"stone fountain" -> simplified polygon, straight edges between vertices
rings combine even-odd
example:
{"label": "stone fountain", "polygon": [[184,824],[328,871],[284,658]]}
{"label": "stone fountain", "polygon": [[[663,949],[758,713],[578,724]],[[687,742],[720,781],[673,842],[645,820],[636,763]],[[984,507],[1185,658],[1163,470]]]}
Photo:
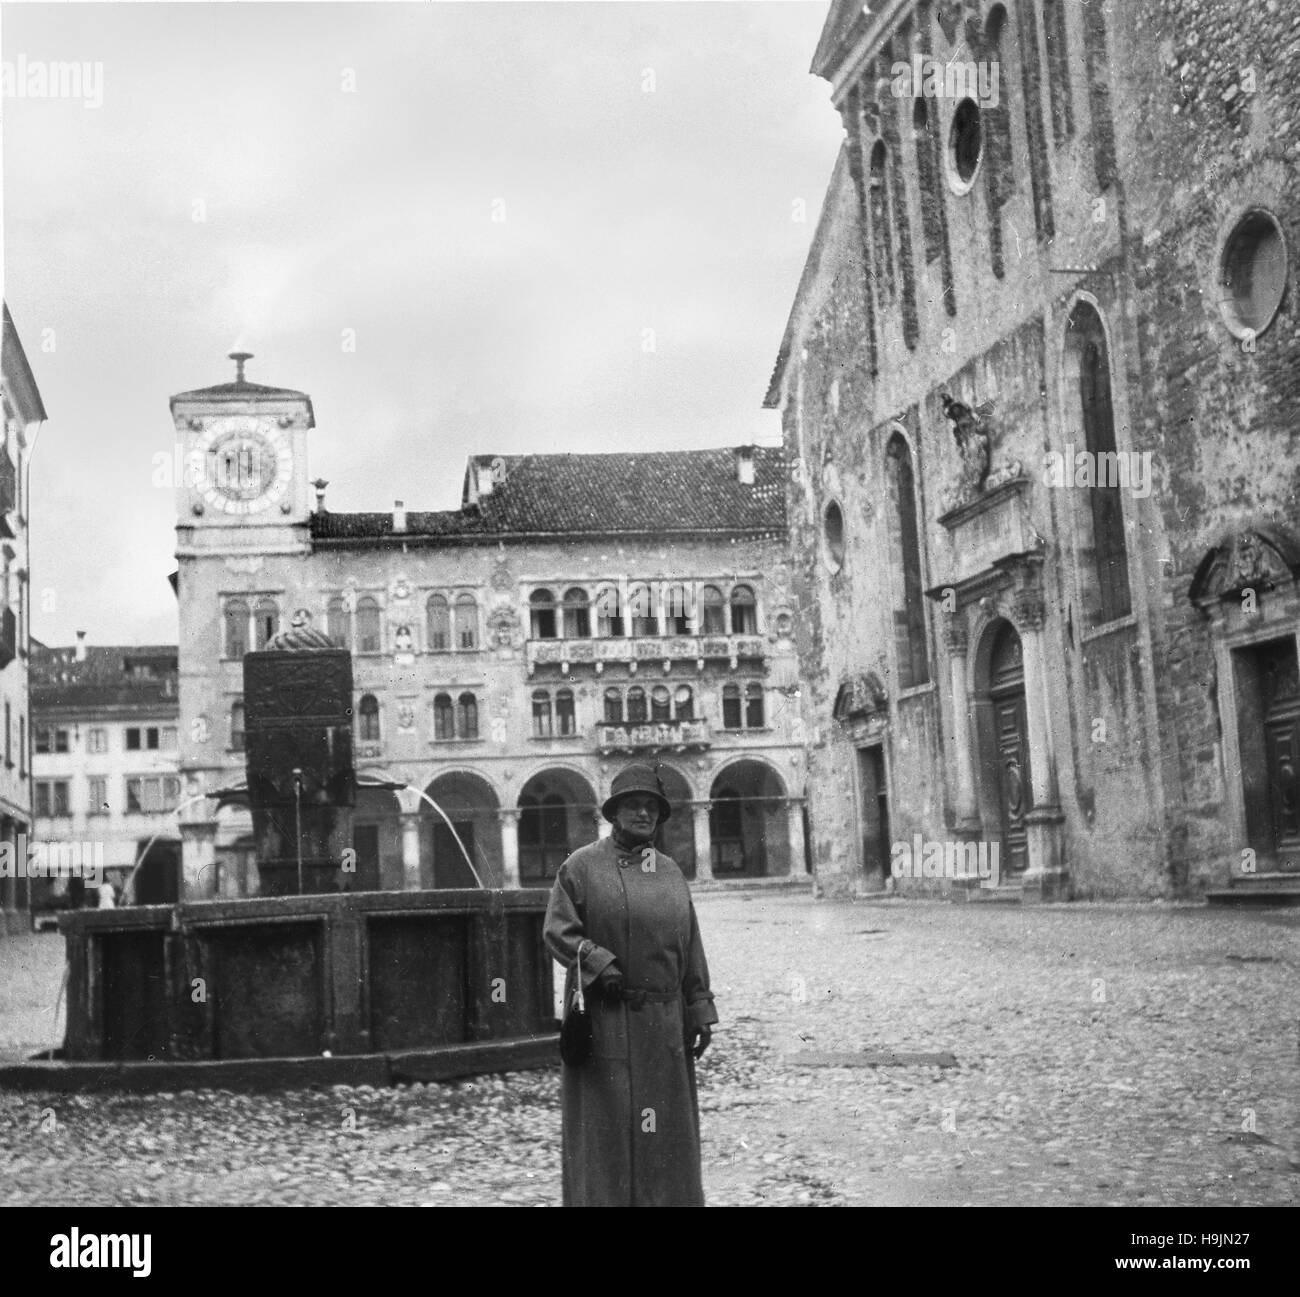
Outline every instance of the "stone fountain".
{"label": "stone fountain", "polygon": [[255,1088],[313,1084],[389,1084],[550,1065],[557,1060],[551,959],[541,939],[547,893],[532,889],[450,889],[392,892],[357,890],[350,827],[357,780],[352,757],[352,670],[350,654],[310,627],[294,627],[244,659],[247,788],[212,793],[213,800],[243,796],[252,812],[262,894],[256,897],[72,912],[59,920],[67,945],[67,1025],[63,1050],[0,1071],[0,1084],[55,1089],[118,1087],[167,1090],[205,1086]]}

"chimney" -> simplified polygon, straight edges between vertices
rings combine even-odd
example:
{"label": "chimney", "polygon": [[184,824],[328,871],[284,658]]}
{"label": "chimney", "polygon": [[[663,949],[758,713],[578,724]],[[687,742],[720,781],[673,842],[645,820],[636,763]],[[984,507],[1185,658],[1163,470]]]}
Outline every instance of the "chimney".
{"label": "chimney", "polygon": [[326,479],[318,478],[311,484],[315,487],[316,501],[316,512],[321,513],[325,513],[325,491],[329,483]]}
{"label": "chimney", "polygon": [[392,528],[395,533],[400,532],[405,532],[407,529],[407,517],[405,507],[403,501],[398,500],[394,502]]}
{"label": "chimney", "polygon": [[79,629],[76,633],[76,645],[73,659],[77,662],[84,662],[86,659],[86,636],[87,632]]}
{"label": "chimney", "polygon": [[753,486],[755,479],[755,448],[751,446],[736,447],[735,453],[737,477],[740,484]]}
{"label": "chimney", "polygon": [[503,477],[504,461],[497,455],[490,460],[478,459],[475,463],[475,482],[476,498],[480,499],[492,494],[495,484]]}

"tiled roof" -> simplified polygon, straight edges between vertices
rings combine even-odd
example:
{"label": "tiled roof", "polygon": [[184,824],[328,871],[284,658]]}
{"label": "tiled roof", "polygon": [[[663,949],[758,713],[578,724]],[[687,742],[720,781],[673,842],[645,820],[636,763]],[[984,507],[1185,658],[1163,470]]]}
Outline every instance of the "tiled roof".
{"label": "tiled roof", "polygon": [[[86,646],[84,661],[77,662],[74,647],[50,647],[34,644],[30,665],[31,706],[34,714],[43,708],[64,707],[88,708],[123,707],[173,708],[177,706],[177,645]],[[128,673],[129,663],[152,664],[157,675],[138,676]]]}
{"label": "tiled roof", "polygon": [[[379,540],[393,535],[392,512],[318,513],[311,516],[311,533],[314,540],[346,541],[351,540]],[[401,534],[405,537],[454,538],[492,535],[491,530],[484,525],[483,519],[471,511],[420,512],[407,511],[407,531]]]}
{"label": "tiled roof", "polygon": [[[491,492],[455,511],[407,513],[406,537],[489,538],[500,536],[785,532],[784,456],[780,448],[754,447],[754,483],[739,482],[736,448],[684,451],[472,457],[469,474],[480,471],[493,482]],[[393,536],[392,513],[314,514],[311,531],[317,540],[378,539]],[[473,498],[467,479],[466,499]]]}
{"label": "tiled roof", "polygon": [[253,399],[294,399],[309,400],[304,392],[253,383],[245,380],[220,384],[201,389],[196,389],[176,394],[170,398],[172,404],[182,401],[204,402],[243,401]]}

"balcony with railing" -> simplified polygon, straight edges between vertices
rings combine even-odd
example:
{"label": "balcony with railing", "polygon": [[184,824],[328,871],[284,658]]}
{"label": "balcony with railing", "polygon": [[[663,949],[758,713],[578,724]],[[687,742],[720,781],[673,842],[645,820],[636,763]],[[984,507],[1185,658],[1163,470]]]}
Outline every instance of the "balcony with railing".
{"label": "balcony with railing", "polygon": [[595,744],[601,755],[641,752],[705,750],[711,746],[711,735],[708,720],[700,719],[615,723],[600,722],[595,726]]}
{"label": "balcony with railing", "polygon": [[540,665],[556,665],[565,675],[575,666],[592,665],[598,675],[609,664],[629,667],[634,673],[638,667],[694,662],[701,671],[707,661],[727,661],[734,670],[743,661],[761,660],[764,656],[764,639],[757,634],[721,635],[644,636],[579,639],[529,639],[526,645],[528,669],[531,676]]}

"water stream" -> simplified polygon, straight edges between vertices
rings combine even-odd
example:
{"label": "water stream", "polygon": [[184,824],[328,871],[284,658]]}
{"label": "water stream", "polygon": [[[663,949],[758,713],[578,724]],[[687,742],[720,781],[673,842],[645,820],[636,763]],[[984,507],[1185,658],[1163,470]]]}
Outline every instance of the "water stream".
{"label": "water stream", "polygon": [[[443,820],[461,852],[479,888],[487,888],[454,825],[441,806],[424,791],[413,785],[406,785],[406,791],[413,792],[430,806]],[[165,830],[160,827],[147,842],[123,885],[122,904],[131,904],[133,897],[132,888],[137,874],[152,847]],[[169,818],[175,816],[196,801],[216,797],[220,794],[203,792],[191,796],[178,803],[169,814]]]}
{"label": "water stream", "polygon": [[485,885],[453,824],[440,805],[426,793],[412,785],[406,785],[407,791],[414,792],[432,807],[442,818],[451,833],[479,887],[484,889]]}

